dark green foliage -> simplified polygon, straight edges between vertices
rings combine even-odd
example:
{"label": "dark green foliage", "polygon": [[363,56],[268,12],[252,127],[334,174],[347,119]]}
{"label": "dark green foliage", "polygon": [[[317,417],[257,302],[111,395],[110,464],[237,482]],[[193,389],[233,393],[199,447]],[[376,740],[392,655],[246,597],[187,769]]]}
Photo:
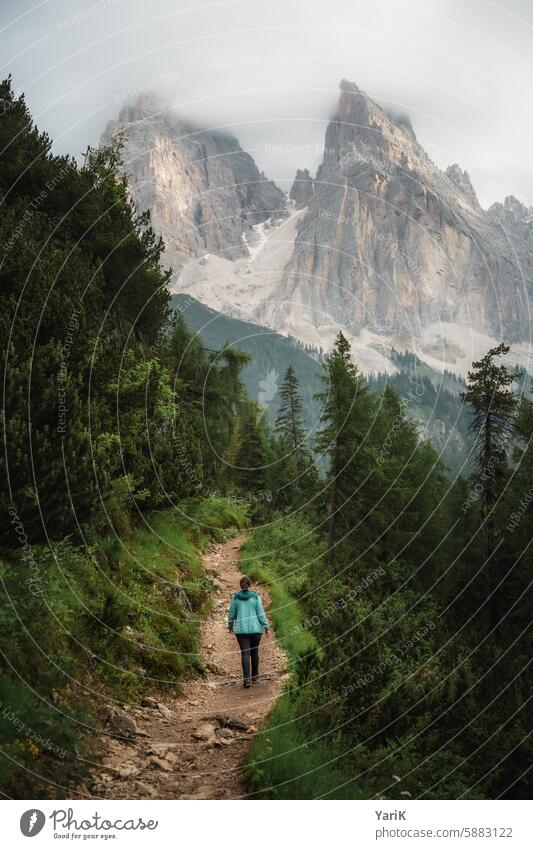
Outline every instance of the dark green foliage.
{"label": "dark green foliage", "polygon": [[177,319],[169,325],[167,273],[159,266],[163,245],[150,228],[148,216],[138,216],[130,201],[126,181],[119,175],[120,145],[88,152],[81,168],[70,158],[52,156],[48,139],[36,130],[22,98],[14,99],[8,80],[0,85],[1,196],[0,333],[6,392],[2,415],[3,435],[0,543],[2,547],[0,634],[2,764],[0,768],[0,789],[13,796],[72,795],[85,776],[86,732],[100,723],[95,693],[107,688],[115,699],[132,698],[155,681],[161,686],[203,672],[197,652],[198,621],[208,608],[212,582],[204,573],[199,554],[209,540],[223,536],[219,529],[243,526],[244,508],[208,495],[208,489],[219,489],[217,475],[234,440],[244,399],[238,372],[248,358],[236,351],[208,352]]}
{"label": "dark green foliage", "polygon": [[274,397],[270,398],[266,412],[269,424],[273,425],[279,411],[280,399],[277,387],[288,367],[292,366],[297,374],[303,403],[303,420],[307,432],[316,425],[321,410],[314,397],[319,387],[320,355],[317,350],[302,345],[292,338],[281,335],[263,326],[240,320],[214,310],[185,294],[174,294],[171,300],[172,307],[182,312],[189,328],[196,332],[209,349],[217,350],[226,346],[248,353],[249,359],[242,371],[242,380],[250,399],[259,400],[262,382],[271,374],[273,378]]}
{"label": "dark green foliage", "polygon": [[[318,447],[330,457],[326,491],[329,508],[327,523],[311,534],[298,529],[300,568],[294,568],[276,533],[292,540],[294,532],[287,522],[254,532],[249,550],[262,570],[273,571],[273,614],[294,664],[291,684],[274,711],[269,729],[251,752],[248,771],[252,792],[262,798],[399,798],[400,791],[413,798],[528,798],[532,784],[529,779],[531,711],[527,682],[531,653],[531,563],[529,521],[533,501],[530,450],[533,418],[529,401],[522,402],[514,469],[506,469],[494,513],[498,521],[500,582],[498,628],[494,628],[488,615],[482,504],[478,496],[478,474],[450,485],[431,445],[421,442],[405,401],[389,385],[381,398],[369,394],[350,359],[347,341],[339,336],[334,351],[325,359],[324,413]],[[498,461],[507,465],[507,443],[516,403],[505,394],[509,376],[498,370],[490,395],[501,400],[502,441]],[[287,638],[287,616],[296,623]],[[294,646],[295,634],[305,648]]]}
{"label": "dark green foliage", "polygon": [[[290,684],[250,754],[248,775],[253,793],[262,797],[415,798],[528,798],[531,790],[531,706],[527,675],[531,658],[531,526],[533,519],[533,404],[524,396],[518,410],[510,372],[493,360],[508,349],[499,345],[473,366],[459,412],[461,385],[451,374],[437,379],[414,355],[396,354],[400,375],[363,381],[342,333],[323,362],[320,429],[314,446],[324,475],[316,475],[307,439],[319,405],[311,405],[319,356],[263,329],[246,353],[233,348],[244,323],[224,321],[225,339],[194,334],[201,305],[184,303],[190,313],[168,317],[168,274],[160,266],[162,244],[131,205],[125,180],[117,174],[121,146],[88,152],[83,165],[51,154],[49,140],[35,129],[22,98],[15,99],[7,80],[0,87],[1,200],[0,329],[5,387],[1,545],[0,678],[1,790],[17,797],[71,794],[84,778],[88,728],[99,724],[94,692],[130,701],[153,686],[175,688],[184,677],[203,674],[197,646],[198,622],[209,608],[212,583],[199,557],[207,542],[246,524],[245,512],[263,521],[243,550],[242,568],[271,587],[273,621],[289,658]],[[434,412],[444,425],[444,457],[455,470],[471,446],[476,460],[470,480],[450,481],[434,447],[420,435]],[[262,406],[246,397],[240,375],[256,388],[268,374],[286,374],[280,389]],[[459,451],[445,446],[453,417],[458,418]],[[221,493],[248,503],[246,511]]]}
{"label": "dark green foliage", "polygon": [[315,495],[318,481],[318,473],[306,441],[306,436],[302,418],[303,403],[299,391],[298,379],[293,368],[289,366],[279,392],[281,402],[275,425],[275,433],[277,437],[276,449],[279,456],[275,471],[277,495],[275,504],[284,509],[294,509],[308,505]]}
{"label": "dark green foliage", "polygon": [[316,452],[329,458],[329,471],[325,492],[328,499],[328,533],[327,562],[331,566],[344,542],[351,531],[349,516],[351,505],[358,495],[358,489],[364,481],[364,469],[368,458],[369,444],[364,438],[371,424],[373,402],[355,366],[350,359],[350,347],[343,334],[339,332],[333,351],[325,357],[324,377],[325,389],[319,397],[323,403],[321,419],[323,426],[316,443]]}
{"label": "dark green foliage", "polygon": [[[291,337],[282,336],[265,327],[236,319],[207,307],[186,294],[174,294],[171,299],[172,305],[183,312],[189,327],[196,331],[208,348],[218,349],[227,343],[249,353],[251,358],[242,371],[242,380],[251,399],[258,399],[262,383],[269,374],[279,381],[291,365],[297,376],[303,404],[303,422],[307,434],[315,434],[321,409],[315,395],[319,393],[322,352],[300,343]],[[399,369],[394,375],[379,373],[367,377],[369,392],[381,394],[388,385],[393,386],[407,403],[409,415],[415,419],[421,432],[431,440],[451,475],[464,473],[471,442],[468,432],[470,416],[459,396],[464,387],[464,381],[449,372],[440,373],[425,364],[413,353],[386,350],[386,354]],[[269,424],[274,425],[281,403],[278,390],[266,409]]]}
{"label": "dark green foliage", "polygon": [[485,561],[484,568],[487,578],[487,595],[491,627],[497,628],[500,620],[500,587],[502,565],[498,549],[503,540],[502,534],[501,499],[509,477],[508,456],[510,439],[512,435],[518,402],[510,387],[515,377],[501,364],[497,364],[494,360],[509,353],[509,347],[502,344],[490,350],[480,361],[473,363],[473,370],[469,372],[467,388],[462,397],[472,410],[473,417],[470,429],[474,439],[475,459],[475,468],[472,482],[478,486],[482,535],[485,542]]}
{"label": "dark green foliage", "polygon": [[120,142],[109,148],[88,151],[81,168],[71,159],[50,155],[48,139],[37,132],[22,99],[14,100],[8,80],[0,88],[5,108],[0,124],[6,159],[2,175],[4,196],[0,238],[3,248],[0,278],[2,365],[6,374],[6,402],[3,412],[7,447],[0,463],[8,485],[3,491],[3,516],[0,538],[6,545],[13,544],[6,509],[13,503],[32,542],[79,531],[79,525],[120,493],[133,512],[161,507],[220,484],[244,395],[238,373],[249,357],[233,349],[210,353],[187,329],[179,316],[168,326],[168,273],[160,269],[162,242],[155,237],[146,215],[139,217],[131,204],[125,179],[119,176]]}
{"label": "dark green foliage", "polygon": [[265,495],[268,479],[268,467],[269,463],[267,433],[263,415],[258,405],[250,401],[245,404],[238,424],[237,437],[237,447],[234,457],[234,478],[237,485],[241,490],[250,495]]}
{"label": "dark green foliage", "polygon": [[249,359],[246,353],[226,347],[219,351],[210,351],[205,348],[199,336],[190,331],[181,312],[176,312],[171,320],[169,330],[161,350],[161,356],[171,376],[174,400],[179,406],[173,423],[176,459],[181,474],[185,473],[196,490],[202,487],[226,492],[231,489],[234,477],[232,462],[238,443],[239,418],[246,407],[246,399],[240,376],[242,368]]}
{"label": "dark green foliage", "polygon": [[[2,454],[2,475],[9,483],[3,490],[3,516],[0,538],[6,545],[12,542],[5,518],[9,504],[15,505],[32,541],[72,532],[90,515],[100,495],[112,486],[106,470],[93,466],[91,450],[101,433],[118,435],[119,424],[113,415],[122,369],[143,369],[142,345],[154,343],[167,317],[167,275],[159,265],[162,245],[151,230],[147,218],[136,218],[124,180],[117,177],[118,148],[88,151],[82,168],[69,158],[50,155],[48,139],[37,132],[22,98],[14,100],[8,80],[0,85],[4,110],[0,123],[0,140],[2,144],[2,200],[0,288],[2,358],[8,389],[4,411],[6,450]],[[139,392],[134,402],[141,411],[143,402],[141,382],[148,374],[137,374]]]}
{"label": "dark green foliage", "polygon": [[279,412],[276,420],[275,429],[278,436],[284,442],[294,451],[298,450],[302,445],[305,436],[301,418],[303,406],[299,391],[298,381],[294,369],[290,365],[285,374],[284,380],[279,390],[281,402]]}
{"label": "dark green foliage", "polygon": [[470,414],[468,409],[461,400],[460,394],[464,388],[464,381],[449,372],[438,373],[421,361],[414,353],[392,351],[390,358],[399,371],[394,374],[382,374],[374,375],[369,378],[369,387],[372,392],[382,393],[389,386],[395,389],[406,404],[406,410],[416,423],[425,439],[430,439],[452,478],[468,472],[468,459],[471,446],[471,438],[469,434]]}

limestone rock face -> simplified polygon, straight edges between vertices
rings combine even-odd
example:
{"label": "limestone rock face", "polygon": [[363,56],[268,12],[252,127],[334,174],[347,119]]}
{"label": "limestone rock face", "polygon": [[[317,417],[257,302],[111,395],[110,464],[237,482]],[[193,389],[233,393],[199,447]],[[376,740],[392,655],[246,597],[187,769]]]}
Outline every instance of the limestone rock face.
{"label": "limestone rock face", "polygon": [[314,178],[307,169],[298,170],[290,194],[294,206],[287,217],[287,197],[262,174],[232,135],[193,128],[150,98],[140,98],[134,106],[122,109],[119,120],[108,127],[107,138],[119,129],[126,135],[126,165],[134,198],[141,209],[151,208],[154,227],[165,239],[168,257],[176,272],[172,286],[217,310],[291,334],[313,345],[328,348],[340,328],[346,333],[366,371],[389,369],[385,348],[414,350],[431,365],[464,374],[472,361],[499,340],[513,344],[516,362],[528,363],[530,329],[529,304],[533,290],[533,211],[512,197],[483,211],[467,173],[454,163],[444,172],[435,165],[419,143],[408,117],[385,111],[354,84],[343,79],[336,115],[326,129],[323,159]]}
{"label": "limestone rock face", "polygon": [[455,163],[446,169],[446,175],[457,188],[462,191],[473,206],[479,207],[479,202],[475,191],[472,185],[469,174],[466,170],[462,170],[458,164]]}
{"label": "limestone rock face", "polygon": [[228,133],[198,128],[183,121],[171,110],[153,96],[141,95],[133,105],[123,107],[117,121],[108,123],[102,142],[109,142],[114,135],[122,133],[125,141],[124,164],[133,197],[139,210],[150,209],[153,227],[165,240],[167,261],[176,269],[180,269],[186,259],[213,252],[230,259],[247,256],[246,235],[253,234],[252,225],[284,216],[287,204],[285,194],[259,171],[252,157],[241,148],[235,137]]}
{"label": "limestone rock face", "polygon": [[289,197],[294,203],[297,208],[302,208],[307,206],[313,195],[314,191],[314,182],[307,167],[306,169],[298,169],[290,191]]}
{"label": "limestone rock face", "polygon": [[270,309],[269,324],[282,330],[290,317],[286,305],[288,301],[314,325],[336,324],[354,335],[365,329],[399,339],[420,338],[426,327],[440,323],[459,325],[494,338],[518,341],[529,337],[528,299],[533,289],[532,271],[533,245],[531,214],[514,198],[485,212],[481,209],[467,173],[453,165],[444,174],[432,162],[417,141],[409,123],[392,119],[354,84],[342,80],[338,113],[326,130],[324,155],[305,216],[300,220],[294,249],[281,281],[269,300],[284,304],[280,310]]}

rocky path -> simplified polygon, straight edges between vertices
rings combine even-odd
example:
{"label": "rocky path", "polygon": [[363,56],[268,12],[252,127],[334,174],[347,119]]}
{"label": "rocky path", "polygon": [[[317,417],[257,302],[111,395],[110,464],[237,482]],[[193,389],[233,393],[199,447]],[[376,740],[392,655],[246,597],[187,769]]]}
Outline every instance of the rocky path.
{"label": "rocky path", "polygon": [[[261,677],[257,684],[245,691],[242,686],[238,647],[235,637],[228,633],[226,619],[231,594],[238,589],[240,574],[237,565],[238,556],[244,537],[235,538],[211,547],[205,557],[205,570],[215,570],[218,576],[215,609],[202,627],[201,652],[209,672],[207,679],[186,683],[174,700],[166,694],[143,699],[140,706],[126,706],[124,711],[112,709],[109,715],[110,736],[106,738],[104,762],[90,792],[94,798],[233,799],[246,795],[242,775],[242,762],[255,734],[259,732],[270,709],[281,691],[285,678],[284,668],[286,659],[273,634],[261,642]],[[270,600],[266,589],[259,587],[266,608]]]}

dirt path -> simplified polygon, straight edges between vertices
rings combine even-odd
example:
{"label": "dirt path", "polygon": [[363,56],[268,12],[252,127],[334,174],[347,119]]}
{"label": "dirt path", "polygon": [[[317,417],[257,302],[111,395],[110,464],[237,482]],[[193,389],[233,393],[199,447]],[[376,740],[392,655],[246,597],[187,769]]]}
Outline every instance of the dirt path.
{"label": "dirt path", "polygon": [[[240,573],[237,567],[238,552],[245,538],[241,536],[211,547],[204,558],[206,570],[215,570],[218,575],[215,608],[202,627],[201,652],[209,671],[208,679],[185,683],[178,698],[172,699],[167,695],[142,700],[141,706],[127,706],[124,712],[116,711],[110,716],[110,727],[121,738],[107,737],[104,765],[93,783],[92,795],[97,798],[155,798],[236,799],[246,794],[242,776],[242,762],[255,734],[261,728],[270,709],[280,693],[286,676],[284,670],[286,659],[273,634],[261,642],[260,681],[249,689],[243,689],[238,648],[235,637],[228,633],[226,619],[231,594],[238,589]],[[266,589],[259,588],[267,608],[270,599]]]}

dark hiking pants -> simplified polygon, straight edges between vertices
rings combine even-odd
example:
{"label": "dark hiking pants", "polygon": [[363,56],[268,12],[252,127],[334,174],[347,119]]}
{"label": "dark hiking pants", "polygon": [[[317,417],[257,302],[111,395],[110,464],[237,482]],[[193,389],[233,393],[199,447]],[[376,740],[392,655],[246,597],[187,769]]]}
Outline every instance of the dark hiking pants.
{"label": "dark hiking pants", "polygon": [[251,660],[251,673],[254,678],[258,675],[259,669],[259,646],[261,638],[261,634],[235,634],[240,647],[244,682],[248,683],[250,679],[250,658]]}

